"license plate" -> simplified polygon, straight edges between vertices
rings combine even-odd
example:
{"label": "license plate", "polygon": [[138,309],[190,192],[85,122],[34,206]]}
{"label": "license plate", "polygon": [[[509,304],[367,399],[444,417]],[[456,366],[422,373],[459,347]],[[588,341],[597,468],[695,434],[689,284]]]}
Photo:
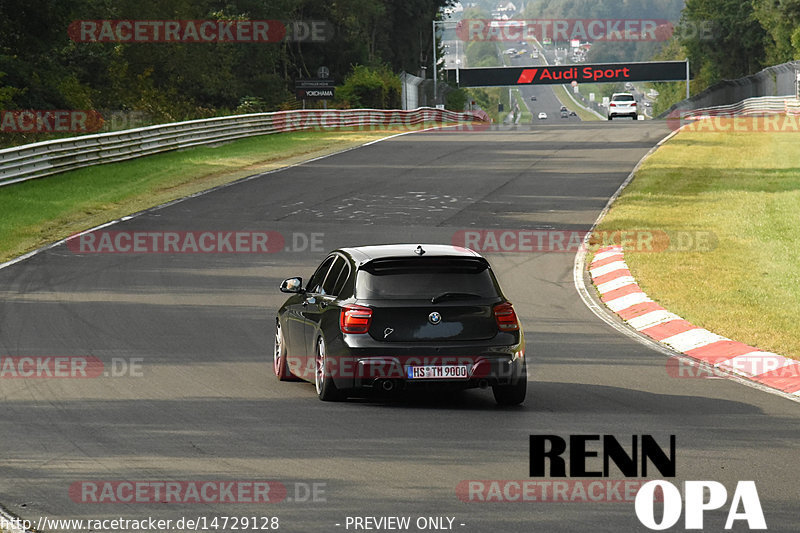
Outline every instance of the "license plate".
{"label": "license plate", "polygon": [[468,365],[427,365],[425,366],[411,366],[407,367],[407,376],[409,380],[418,379],[466,379],[468,376]]}

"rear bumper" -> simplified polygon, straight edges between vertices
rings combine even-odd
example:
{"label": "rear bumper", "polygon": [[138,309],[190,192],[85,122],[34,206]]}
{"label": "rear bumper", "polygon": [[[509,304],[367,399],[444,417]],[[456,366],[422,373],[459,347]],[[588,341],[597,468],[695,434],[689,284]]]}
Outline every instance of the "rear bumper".
{"label": "rear bumper", "polygon": [[[358,375],[353,381],[353,389],[361,389],[386,390],[416,388],[432,388],[463,389],[508,384],[521,375],[524,364],[524,356],[507,355],[507,356],[439,358],[417,358],[411,357],[405,360],[398,358],[369,358],[357,360]],[[463,365],[468,368],[467,379],[414,379],[410,377],[409,367],[424,365],[449,365]]]}
{"label": "rear bumper", "polygon": [[[444,348],[440,345],[422,346],[370,347],[355,348],[345,345],[341,351],[328,352],[327,372],[333,379],[337,389],[353,391],[362,390],[401,389],[414,387],[462,389],[511,383],[525,372],[525,344],[519,336],[520,342],[512,345],[490,346],[464,345]],[[467,378],[440,378],[416,379],[409,376],[409,368],[415,366],[441,366],[445,365],[464,365],[467,369]]]}
{"label": "rear bumper", "polygon": [[611,113],[607,116],[616,118],[617,117],[627,117],[638,118],[638,111],[636,110],[631,110],[627,111],[616,111]]}

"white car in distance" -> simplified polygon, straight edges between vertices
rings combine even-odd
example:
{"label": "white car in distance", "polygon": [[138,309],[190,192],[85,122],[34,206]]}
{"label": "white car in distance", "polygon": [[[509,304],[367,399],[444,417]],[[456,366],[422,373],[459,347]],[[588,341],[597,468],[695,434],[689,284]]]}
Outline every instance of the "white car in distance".
{"label": "white car in distance", "polygon": [[608,105],[608,112],[607,117],[609,121],[616,117],[630,117],[634,120],[638,120],[638,112],[636,99],[632,93],[614,93],[612,96]]}

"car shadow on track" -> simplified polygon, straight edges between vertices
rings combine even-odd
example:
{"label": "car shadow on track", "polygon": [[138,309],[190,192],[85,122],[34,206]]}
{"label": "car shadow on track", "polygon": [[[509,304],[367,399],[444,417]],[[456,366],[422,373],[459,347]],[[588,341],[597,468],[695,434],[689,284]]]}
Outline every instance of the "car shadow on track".
{"label": "car shadow on track", "polygon": [[[518,406],[500,406],[495,403],[491,390],[472,389],[461,391],[403,391],[390,394],[377,394],[346,399],[343,403],[367,407],[467,411],[530,412],[576,414],[618,414],[672,416],[688,412],[701,412],[707,415],[724,414],[754,414],[762,412],[759,408],[749,403],[711,397],[670,394],[660,394],[646,391],[609,386],[562,382],[543,382],[529,381],[527,397],[524,403]],[[308,392],[313,395],[313,387]]]}

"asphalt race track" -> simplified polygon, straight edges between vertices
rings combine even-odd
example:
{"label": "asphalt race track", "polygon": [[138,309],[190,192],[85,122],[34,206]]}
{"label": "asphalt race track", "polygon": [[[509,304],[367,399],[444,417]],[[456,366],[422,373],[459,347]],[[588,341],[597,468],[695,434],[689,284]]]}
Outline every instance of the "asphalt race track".
{"label": "asphalt race track", "polygon": [[[532,125],[541,124],[555,124],[580,122],[579,116],[570,116],[566,118],[561,118],[560,113],[560,109],[562,102],[556,97],[552,86],[544,85],[521,85],[517,87],[524,101],[526,106],[533,116],[531,123]],[[535,59],[531,58],[530,59],[527,54],[523,57],[519,57],[511,59],[512,65],[529,67],[527,66],[546,65],[541,56]],[[568,110],[575,111],[577,107],[572,101],[566,104]],[[538,119],[539,112],[545,112],[547,115],[547,119]],[[537,100],[530,100],[534,96]]]}
{"label": "asphalt race track", "polygon": [[[339,246],[395,242],[451,242],[458,231],[469,229],[587,229],[639,159],[669,132],[662,122],[581,123],[550,118],[546,123],[483,131],[443,131],[405,135],[239,183],[145,213],[108,228],[115,231],[280,231],[285,249],[271,254],[179,254],[80,253],[61,245],[0,271],[0,356],[92,356],[104,361],[106,372],[124,375],[79,379],[2,379],[0,503],[22,518],[162,518],[233,516],[278,516],[281,531],[316,532],[345,531],[346,516],[454,516],[453,529],[471,532],[516,532],[649,531],[637,520],[632,503],[462,502],[455,489],[463,480],[528,480],[528,435],[612,434],[628,441],[631,435],[652,434],[663,444],[676,435],[677,485],[686,480],[716,480],[726,485],[730,497],[738,480],[755,480],[769,531],[797,531],[800,522],[797,447],[800,424],[797,403],[726,380],[672,378],[666,369],[667,358],[618,333],[594,316],[581,301],[572,282],[573,253],[509,252],[487,254],[523,322],[529,349],[529,396],[521,408],[498,409],[489,390],[470,391],[451,397],[424,395],[333,403],[319,402],[310,383],[279,383],[271,372],[274,311],[285,298],[277,289],[280,280],[296,274],[307,278],[326,252]],[[287,486],[289,499],[273,504],[223,503],[82,503],[69,487],[84,481],[275,480]],[[722,531],[728,506],[706,514],[706,531]],[[312,482],[325,489],[315,502],[299,501]],[[740,520],[734,530],[748,530]]]}

